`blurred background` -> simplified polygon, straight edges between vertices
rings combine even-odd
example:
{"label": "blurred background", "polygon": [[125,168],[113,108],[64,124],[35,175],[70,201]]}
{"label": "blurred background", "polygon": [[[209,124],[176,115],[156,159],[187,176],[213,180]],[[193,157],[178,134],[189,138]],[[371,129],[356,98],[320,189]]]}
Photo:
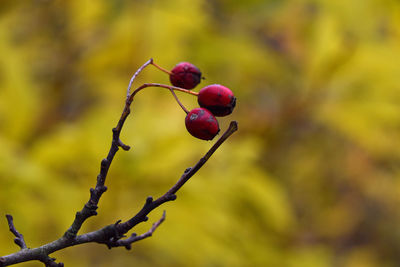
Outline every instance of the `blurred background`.
{"label": "blurred background", "polygon": [[[270,0],[199,0],[139,1],[117,0],[21,1],[1,0],[0,8],[0,254],[5,255],[18,250],[8,229],[5,213],[13,214],[17,229],[22,232],[29,247],[35,247],[59,238],[71,224],[75,214],[89,198],[89,188],[95,185],[101,159],[106,156],[111,142],[111,131],[121,114],[130,77],[149,58],[169,70],[180,61],[189,61],[199,67],[206,78],[195,90],[212,83],[220,83],[232,89],[238,99],[234,114],[219,120],[223,131],[232,119],[239,121],[239,129],[178,194],[178,200],[166,204],[152,213],[148,222],[140,224],[134,231],[139,234],[148,230],[166,209],[168,217],[151,238],[136,243],[130,252],[122,248],[109,250],[104,245],[90,244],[65,249],[51,255],[69,266],[326,266],[362,267],[377,266],[400,266],[400,2],[393,0],[369,0],[337,1],[313,0],[282,1]],[[159,197],[177,180],[186,168],[196,163],[212,144],[190,137],[184,126],[184,114],[166,89],[148,88],[137,96],[122,134],[122,140],[133,147],[129,152],[119,151],[113,163],[106,184],[109,188],[100,201],[98,216],[90,218],[84,225],[82,233],[128,218],[140,209],[148,195]],[[167,75],[149,65],[135,83],[135,87],[147,82],[169,83]],[[189,109],[198,106],[194,97],[178,94]],[[19,266],[42,266],[38,261]]]}

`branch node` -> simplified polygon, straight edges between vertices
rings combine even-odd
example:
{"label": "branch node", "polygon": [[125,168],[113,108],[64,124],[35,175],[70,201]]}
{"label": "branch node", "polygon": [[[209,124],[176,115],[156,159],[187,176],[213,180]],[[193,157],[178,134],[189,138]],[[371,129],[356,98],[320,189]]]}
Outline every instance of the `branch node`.
{"label": "branch node", "polygon": [[128,151],[129,151],[131,147],[129,145],[125,145],[119,138],[118,142],[118,146],[122,148],[123,150]]}
{"label": "branch node", "polygon": [[234,131],[237,131],[238,129],[238,122],[236,121],[231,121],[229,128],[230,128]]}
{"label": "branch node", "polygon": [[94,188],[90,188],[90,193],[92,198],[94,196],[96,191],[95,190]]}
{"label": "branch node", "polygon": [[185,169],[184,173],[188,173],[192,168],[190,167],[186,169]]}
{"label": "branch node", "polygon": [[176,200],[177,196],[174,194],[169,194],[167,197],[167,199],[171,201]]}
{"label": "branch node", "polygon": [[109,163],[109,162],[106,158],[101,161],[101,166],[102,168],[106,167]]}
{"label": "branch node", "polygon": [[144,204],[145,206],[149,205],[153,202],[153,198],[154,197],[150,196],[146,198],[146,203]]}
{"label": "branch node", "polygon": [[106,187],[108,186],[101,186],[100,188],[99,186],[99,191],[102,193],[106,192],[108,188]]}
{"label": "branch node", "polygon": [[[91,216],[95,216],[99,213],[95,210],[90,210],[90,214]],[[97,207],[96,206],[96,208],[97,208]]]}
{"label": "branch node", "polygon": [[[95,203],[92,202],[94,201],[89,201],[89,202],[84,205],[84,206],[87,210],[89,216],[88,217],[97,215],[97,211],[96,211],[98,207]],[[76,214],[78,217],[78,215],[82,217],[86,217],[86,215],[85,214],[81,212],[77,212]]]}

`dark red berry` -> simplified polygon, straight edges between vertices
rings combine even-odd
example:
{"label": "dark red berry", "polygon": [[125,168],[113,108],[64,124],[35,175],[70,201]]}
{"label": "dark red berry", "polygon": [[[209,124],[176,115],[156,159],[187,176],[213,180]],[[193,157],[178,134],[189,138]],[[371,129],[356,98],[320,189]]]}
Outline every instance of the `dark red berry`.
{"label": "dark red berry", "polygon": [[188,131],[191,135],[197,138],[205,140],[210,140],[214,138],[218,133],[220,131],[218,122],[211,112],[206,109],[202,108],[195,108],[188,113],[185,119],[185,124]]}
{"label": "dark red berry", "polygon": [[196,87],[196,85],[200,83],[201,77],[201,73],[199,69],[197,67],[190,63],[186,62],[181,62],[174,67],[171,72],[170,79],[171,84],[177,87],[179,87],[187,89],[191,89],[195,87]]}
{"label": "dark red berry", "polygon": [[236,99],[231,90],[224,86],[218,84],[214,84],[205,87],[200,90],[198,96],[198,102],[200,106],[209,110],[216,116],[225,116],[231,114],[236,104]]}

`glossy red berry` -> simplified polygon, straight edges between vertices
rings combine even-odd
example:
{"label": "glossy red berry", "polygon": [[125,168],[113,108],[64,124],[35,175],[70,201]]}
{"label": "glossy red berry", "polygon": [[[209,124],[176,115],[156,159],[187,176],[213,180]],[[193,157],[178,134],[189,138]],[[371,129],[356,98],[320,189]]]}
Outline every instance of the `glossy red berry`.
{"label": "glossy red berry", "polygon": [[170,79],[171,84],[177,87],[179,87],[187,89],[191,89],[195,87],[196,87],[196,85],[200,83],[201,79],[201,73],[199,69],[197,67],[190,63],[186,62],[181,62],[174,67],[171,72]]}
{"label": "glossy red berry", "polygon": [[212,140],[218,133],[220,131],[218,122],[211,112],[206,109],[202,108],[195,108],[188,113],[185,119],[185,124],[188,131],[191,135],[197,138],[205,140]]}
{"label": "glossy red berry", "polygon": [[216,116],[225,116],[231,114],[236,104],[236,99],[231,90],[224,86],[218,84],[214,84],[205,87],[200,90],[198,96],[198,102],[200,106],[209,110]]}

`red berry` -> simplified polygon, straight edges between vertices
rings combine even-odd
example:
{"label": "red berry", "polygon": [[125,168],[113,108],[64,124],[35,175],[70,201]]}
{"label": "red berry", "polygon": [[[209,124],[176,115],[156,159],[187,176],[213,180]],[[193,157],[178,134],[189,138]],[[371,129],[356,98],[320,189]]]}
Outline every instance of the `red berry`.
{"label": "red berry", "polygon": [[185,119],[185,124],[188,131],[191,135],[197,138],[205,140],[210,140],[214,138],[218,133],[220,129],[219,128],[218,122],[211,112],[206,109],[202,108],[195,108],[188,113]]}
{"label": "red berry", "polygon": [[201,77],[201,73],[199,69],[197,67],[190,63],[186,62],[182,62],[178,64],[172,69],[172,75],[170,75],[170,80],[171,84],[177,87],[179,87],[187,89],[191,89],[195,87],[196,85],[200,83]]}
{"label": "red berry", "polygon": [[231,90],[224,86],[218,84],[214,84],[205,87],[200,90],[198,96],[198,102],[200,106],[209,110],[216,116],[225,116],[231,114],[236,104],[236,99],[233,94]]}

